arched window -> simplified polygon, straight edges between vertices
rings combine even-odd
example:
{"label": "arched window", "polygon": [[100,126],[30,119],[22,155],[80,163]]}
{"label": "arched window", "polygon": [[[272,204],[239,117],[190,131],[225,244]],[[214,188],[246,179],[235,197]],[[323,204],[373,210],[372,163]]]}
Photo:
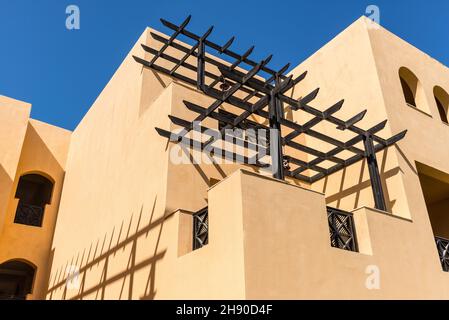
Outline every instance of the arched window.
{"label": "arched window", "polygon": [[0,264],[0,300],[25,300],[28,294],[32,293],[32,289],[35,275],[35,267],[28,263],[16,260],[13,260]]}
{"label": "arched window", "polygon": [[15,198],[20,200],[17,208],[14,223],[21,224],[38,227],[42,226],[45,207],[49,203],[50,205],[53,188],[53,182],[43,176],[36,174],[29,174],[23,176],[20,178],[16,192]]}
{"label": "arched window", "polygon": [[435,99],[441,119],[443,122],[448,123],[448,118],[449,100],[449,96],[448,94],[445,90],[438,86],[437,85],[434,89],[434,95]]}
{"label": "arched window", "polygon": [[399,71],[399,75],[402,88],[404,97],[406,102],[409,106],[418,107],[417,100],[417,95],[419,94],[418,90],[420,89],[420,85],[418,79],[408,68],[402,67]]}

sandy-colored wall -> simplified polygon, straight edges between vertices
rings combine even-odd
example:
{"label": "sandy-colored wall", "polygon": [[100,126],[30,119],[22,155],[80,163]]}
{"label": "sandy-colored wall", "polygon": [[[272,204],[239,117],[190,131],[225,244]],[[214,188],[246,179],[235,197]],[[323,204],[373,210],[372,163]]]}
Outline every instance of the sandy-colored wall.
{"label": "sandy-colored wall", "polygon": [[[433,95],[433,88],[437,85],[449,89],[449,74],[447,68],[382,28],[372,30],[364,17],[362,18],[294,70],[294,75],[308,70],[308,77],[293,95],[299,97],[317,87],[321,88],[319,96],[311,105],[322,110],[340,99],[345,98],[345,106],[336,115],[343,119],[368,108],[368,114],[359,125],[365,129],[387,118],[390,123],[380,135],[388,137],[405,129],[409,130],[406,138],[397,145],[377,155],[389,209],[395,216],[412,219],[406,222],[375,213],[369,215],[385,224],[382,228],[391,229],[388,234],[370,232],[372,251],[376,248],[375,241],[379,242],[375,262],[387,271],[391,292],[376,292],[386,298],[397,297],[420,297],[416,290],[421,292],[423,297],[430,297],[440,289],[440,298],[447,293],[445,288],[437,289],[437,285],[432,289],[430,284],[444,279],[438,259],[428,215],[418,178],[418,171],[415,162],[420,162],[448,173],[447,162],[449,149],[445,148],[449,126],[441,122]],[[329,205],[349,210],[362,206],[374,206],[365,162],[360,162],[314,184],[313,189],[325,193],[326,201]],[[422,110],[415,110],[406,105],[397,72],[403,65],[415,73],[420,80],[425,93],[427,106],[420,106]],[[399,252],[414,250],[406,244],[409,240],[422,247],[420,261],[417,265],[403,265]],[[345,292],[360,292],[356,297],[364,297],[364,292],[345,284]],[[414,271],[428,287],[420,291]],[[320,147],[325,145],[306,138],[308,145]],[[409,270],[414,272],[407,273],[407,278],[393,270]],[[328,294],[323,290],[318,295],[325,298]],[[299,115],[295,118],[304,123],[303,116]],[[305,297],[314,296],[312,288]],[[391,233],[402,236],[393,240]],[[334,278],[345,279],[344,275],[338,274]],[[326,279],[326,283],[332,287],[332,280]],[[394,247],[396,252],[388,250],[387,246]],[[375,297],[374,291],[365,297]],[[352,284],[352,280],[346,279],[344,283]],[[340,259],[332,265],[342,263]],[[321,130],[335,129],[322,127]],[[439,229],[447,228],[438,224]],[[310,278],[305,283],[314,282]],[[392,52],[401,52],[392,56]],[[423,293],[428,289],[427,296]],[[315,266],[322,264],[315,262]]]}
{"label": "sandy-colored wall", "polygon": [[[364,119],[356,125],[362,128],[368,129],[387,119],[388,115],[386,111],[369,35],[370,23],[363,16],[327,44],[293,70],[293,74],[298,75],[308,70],[307,78],[297,86],[292,94],[296,98],[301,97],[315,89],[320,88],[318,96],[310,105],[323,111],[343,98],[345,102],[342,108],[335,116],[346,121],[363,110],[369,110]],[[326,200],[329,205],[347,210],[351,210],[364,205],[373,207],[374,203],[366,161],[361,161],[349,167],[325,178],[313,184],[312,189],[326,194]],[[398,216],[409,217],[410,213],[404,194],[401,177],[395,152],[389,150],[378,153],[377,157],[386,199],[388,211]],[[348,130],[344,131],[337,130],[335,125],[324,121],[313,128],[341,141],[347,141],[356,136]],[[330,144],[322,142],[309,136],[305,137],[307,145],[322,151],[328,151],[336,147]],[[394,133],[398,133],[406,128],[398,126],[392,132],[388,123],[386,128],[378,133],[382,138],[389,138]],[[308,120],[302,112],[294,112],[293,117],[300,123],[304,123]],[[346,151],[336,156],[346,159],[356,154]],[[319,164],[325,168],[329,168],[336,164],[329,161]],[[363,142],[354,145],[364,151]]]}
{"label": "sandy-colored wall", "polygon": [[[186,111],[181,99],[192,98],[194,102],[205,102],[201,95],[193,89],[164,76],[145,69],[133,59],[132,55],[145,56],[139,44],[151,41],[147,31],[142,36],[73,134],[68,160],[67,171],[53,247],[54,255],[48,294],[48,299],[158,299],[176,296],[181,298],[191,286],[173,287],[173,272],[180,272],[181,284],[188,281],[195,282],[194,278],[186,279],[183,269],[175,268],[174,259],[178,259],[178,215],[171,214],[179,208],[194,210],[199,210],[207,204],[204,199],[210,182],[203,180],[206,175],[221,180],[224,170],[211,164],[202,169],[191,165],[173,165],[169,160],[170,152],[175,146],[156,133],[156,127],[168,130],[174,128],[168,117],[169,113],[177,115]],[[222,287],[228,280],[216,276],[224,270],[220,267],[210,277],[210,281],[217,277],[216,294],[224,298],[227,293],[237,298],[244,296],[233,291],[225,291]],[[66,282],[68,265],[79,267],[80,287],[67,289]],[[231,257],[225,257],[215,262],[221,266],[228,264],[230,277],[233,273],[234,253],[230,252]],[[196,292],[197,297],[206,298],[210,289]],[[189,262],[197,266],[198,261]],[[228,166],[236,168],[235,164]]]}
{"label": "sandy-colored wall", "polygon": [[[160,275],[160,281],[161,285],[156,299],[245,299],[245,280],[243,247],[244,239],[244,232],[241,212],[242,208],[242,198],[239,175],[231,175],[228,179],[217,184],[206,192],[209,203],[209,244],[201,249],[193,252],[189,242],[189,247],[185,248],[185,244],[181,240],[192,237],[191,228],[194,222],[190,213],[179,211],[174,214],[173,222],[165,233],[171,239],[169,245],[169,255],[167,256],[165,268]],[[178,249],[188,249],[183,251]]]}
{"label": "sandy-colored wall", "polygon": [[[70,132],[35,120],[29,120],[20,156],[7,203],[6,217],[3,230],[0,236],[0,263],[15,259],[27,261],[36,267],[36,273],[33,288],[33,293],[29,298],[44,298],[46,289],[48,272],[51,256],[50,248],[56,222],[60,196],[64,180],[65,164],[70,138]],[[44,175],[54,182],[54,186],[51,203],[45,207],[43,226],[38,228],[14,223],[15,213],[19,200],[15,198],[15,193],[20,177],[30,173],[36,173]]]}
{"label": "sandy-colored wall", "polygon": [[[177,258],[177,247],[171,244],[177,240],[178,231],[176,218],[172,213],[178,208],[199,209],[205,206],[202,197],[209,185],[184,184],[192,182],[192,176],[184,176],[182,167],[194,170],[192,166],[180,166],[168,173],[170,151],[173,146],[164,138],[158,135],[155,128],[160,127],[169,130],[173,127],[167,115],[186,109],[179,97],[200,95],[182,84],[175,84],[172,79],[144,68],[133,59],[132,55],[147,58],[139,44],[152,42],[146,30],[74,133],[69,156],[68,169],[54,244],[55,255],[48,297],[52,299],[151,299],[167,297],[176,293],[172,287],[173,258]],[[80,288],[67,290],[65,284],[67,266],[76,265],[80,270]],[[179,186],[182,190],[176,193]]]}
{"label": "sandy-colored wall", "polygon": [[[427,234],[420,232],[421,226],[409,220],[393,216],[364,207],[353,211],[360,253],[345,251],[331,247],[324,195],[244,171],[235,172],[218,186],[224,190],[228,184],[233,186],[226,196],[231,198],[241,191],[244,243],[245,287],[245,298],[250,299],[430,299],[447,299],[449,295],[447,274],[442,271],[433,239]],[[375,267],[379,272],[379,289],[369,289],[370,278]]]}
{"label": "sandy-colored wall", "polygon": [[[413,169],[413,159],[425,160],[426,155],[413,157],[418,152],[416,133],[409,136],[399,146],[379,154],[378,159],[391,215],[364,208],[356,210],[355,216],[362,253],[345,252],[330,247],[325,203],[348,210],[373,205],[368,172],[363,161],[314,184],[311,191],[239,171],[237,164],[175,164],[169,156],[177,147],[158,135],[154,127],[172,130],[176,128],[168,119],[169,114],[188,119],[195,117],[185,108],[182,99],[207,107],[211,101],[194,88],[144,68],[132,59],[132,55],[149,58],[140,47],[140,43],[152,43],[147,29],[73,134],[67,164],[67,171],[53,246],[54,255],[47,299],[271,298],[417,298],[448,297],[448,288],[438,258],[417,176]],[[323,110],[343,98],[347,101],[337,117],[346,119],[365,109],[369,111],[361,127],[368,128],[387,118],[392,122],[380,135],[386,137],[418,124],[423,114],[416,110],[401,109],[395,115],[392,106],[402,102],[386,100],[387,95],[402,98],[394,91],[393,78],[384,79],[392,66],[380,63],[392,52],[376,44],[376,37],[368,28],[365,19],[361,19],[296,69],[295,74],[308,69],[308,78],[291,93],[296,99],[320,86],[320,95],[311,105]],[[210,245],[192,253],[180,239],[188,239],[190,214],[206,206],[210,209]],[[382,290],[366,290],[366,266],[377,265],[382,273]],[[78,286],[66,287],[67,270],[71,265],[79,268]],[[317,130],[335,134],[335,127],[318,125]],[[305,138],[308,145],[324,147],[319,142]],[[223,181],[209,190],[211,178]],[[202,124],[216,128],[216,123],[207,120]],[[308,121],[297,114],[294,119],[302,123]],[[200,286],[195,276],[198,269],[202,279]],[[344,131],[341,136],[348,139],[352,136]],[[420,55],[414,50],[409,55]]]}
{"label": "sandy-colored wall", "polygon": [[12,187],[16,172],[17,166],[22,148],[23,142],[27,128],[31,108],[30,104],[9,98],[4,96],[0,96],[0,184],[0,233],[2,229],[5,221],[8,198],[12,191]]}
{"label": "sandy-colored wall", "polygon": [[[449,127],[441,121],[433,94],[434,87],[439,86],[449,92],[449,69],[440,63],[383,28],[375,30],[370,30],[369,34],[387,112],[392,130],[397,131],[404,127],[408,129],[407,137],[395,148],[403,178],[403,186],[409,203],[409,207],[413,209],[411,216],[415,223],[422,226],[422,232],[430,232],[430,225],[425,203],[419,182],[417,162],[427,165],[443,172],[449,172],[449,164],[447,160],[449,156],[449,149],[447,143],[449,136]],[[419,110],[409,107],[404,100],[398,74],[398,70],[402,67],[406,67],[414,73],[420,82],[425,98],[418,106]],[[400,54],[391,54],[391,52],[400,52]]]}
{"label": "sandy-colored wall", "polygon": [[[154,128],[169,122],[167,115],[170,108],[170,95],[162,81],[133,60],[132,54],[143,56],[140,43],[146,43],[148,34],[145,32],[125,60],[73,134],[67,165],[67,172],[53,247],[55,254],[52,268],[48,298],[106,298],[142,299],[153,294],[152,276],[158,261],[165,255],[166,247],[158,247],[158,234],[163,225],[165,194],[166,164],[165,155],[166,141],[158,136]],[[70,265],[78,266],[82,272],[89,270],[83,281],[81,290],[66,290],[65,281]]]}

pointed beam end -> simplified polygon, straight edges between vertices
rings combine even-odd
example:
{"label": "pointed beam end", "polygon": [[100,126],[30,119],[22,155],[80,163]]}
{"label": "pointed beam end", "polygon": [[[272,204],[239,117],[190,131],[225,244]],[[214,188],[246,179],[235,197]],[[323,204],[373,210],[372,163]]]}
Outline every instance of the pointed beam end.
{"label": "pointed beam end", "polygon": [[132,54],[133,59],[137,62],[145,66],[149,63],[145,60],[137,56],[133,55]]}
{"label": "pointed beam end", "polygon": [[161,23],[165,26],[171,29],[176,30],[182,30],[190,23],[192,16],[193,15],[189,15],[180,26],[176,26],[176,25],[162,18],[160,20]]}
{"label": "pointed beam end", "polygon": [[349,122],[350,122],[350,126],[351,126],[359,122],[364,118],[367,113],[368,110],[366,109],[364,110],[352,118]]}
{"label": "pointed beam end", "polygon": [[308,73],[308,71],[306,71],[304,72],[296,78],[295,77],[294,83],[296,84],[300,82],[305,79]]}
{"label": "pointed beam end", "polygon": [[195,106],[196,108],[196,105],[186,100],[183,100],[184,105],[190,110],[192,110]]}
{"label": "pointed beam end", "polygon": [[307,104],[312,101],[316,98],[319,92],[320,88],[318,88],[316,89],[301,99],[300,100],[299,102],[302,104]]}
{"label": "pointed beam end", "polygon": [[397,135],[400,139],[404,138],[407,134],[408,132],[407,128],[406,130],[405,130],[401,132]]}
{"label": "pointed beam end", "polygon": [[182,137],[180,137],[176,134],[166,130],[156,127],[155,129],[159,135],[163,137],[168,138],[170,142],[174,142],[176,143],[181,141],[182,139]]}
{"label": "pointed beam end", "polygon": [[170,119],[172,123],[177,124],[178,121],[176,120],[180,119],[171,115],[168,115],[169,120]]}
{"label": "pointed beam end", "polygon": [[211,26],[204,34],[201,38],[201,42],[202,41],[206,40],[213,31],[214,30],[214,26]]}
{"label": "pointed beam end", "polygon": [[379,124],[379,127],[383,129],[387,125],[388,121],[387,119],[383,121]]}
{"label": "pointed beam end", "polygon": [[228,41],[224,46],[223,45],[220,51],[221,54],[225,52],[233,43],[235,40],[235,36],[234,36],[229,40]]}
{"label": "pointed beam end", "polygon": [[171,137],[171,133],[169,131],[156,127],[155,129],[160,136],[164,137],[169,138]]}
{"label": "pointed beam end", "polygon": [[242,56],[243,59],[245,59],[250,55],[251,55],[255,48],[254,44],[253,46],[250,47]]}
{"label": "pointed beam end", "polygon": [[160,22],[165,26],[170,27],[172,24],[166,20],[162,18],[161,17]]}
{"label": "pointed beam end", "polygon": [[263,59],[262,65],[266,65],[267,64],[272,60],[273,56],[273,54],[270,54],[264,61]]}
{"label": "pointed beam end", "polygon": [[397,134],[391,138],[387,140],[387,146],[390,146],[398,142],[404,138],[407,134],[408,130],[405,130]]}
{"label": "pointed beam end", "polygon": [[377,133],[379,131],[383,130],[388,122],[388,120],[385,120],[380,123],[376,125],[370,129],[369,128],[368,133],[373,134]]}
{"label": "pointed beam end", "polygon": [[292,63],[288,63],[278,71],[277,74],[282,75],[290,68],[291,64]]}
{"label": "pointed beam end", "polygon": [[192,16],[191,14],[189,15],[188,16],[181,25],[180,28],[181,29],[183,29],[190,23]]}
{"label": "pointed beam end", "polygon": [[328,109],[324,111],[325,118],[331,115],[340,110],[343,106],[345,99],[341,100],[336,103]]}
{"label": "pointed beam end", "polygon": [[342,130],[346,130],[362,120],[365,116],[367,112],[367,110],[363,110],[362,112],[358,113],[358,114],[347,121],[346,121],[344,125],[341,125],[337,127],[337,129]]}
{"label": "pointed beam end", "polygon": [[161,37],[161,36],[152,31],[151,30],[150,34],[153,39],[160,39]]}

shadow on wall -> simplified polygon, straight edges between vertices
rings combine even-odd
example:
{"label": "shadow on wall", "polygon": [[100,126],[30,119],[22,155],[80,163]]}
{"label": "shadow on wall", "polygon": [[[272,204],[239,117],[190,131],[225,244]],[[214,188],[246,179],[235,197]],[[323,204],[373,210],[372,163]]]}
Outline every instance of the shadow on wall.
{"label": "shadow on wall", "polygon": [[449,207],[449,174],[422,163],[416,162],[420,183],[426,206],[431,226],[435,237],[442,238],[446,241],[449,239],[449,217],[448,213]]}
{"label": "shadow on wall", "polygon": [[[356,209],[369,204],[363,203],[361,199],[361,192],[367,190],[372,198],[371,182],[368,174],[366,173],[367,169],[366,159],[352,166],[360,165],[360,169],[357,176],[357,183],[346,187],[349,183],[347,182],[348,178],[348,168],[342,169],[341,179],[337,182],[333,178],[333,183],[339,183],[339,191],[333,194],[329,194],[328,187],[329,181],[334,177],[326,177],[324,183],[322,191],[326,196],[326,203],[329,204],[333,203],[336,208],[340,208],[346,210]],[[387,181],[399,174],[400,174],[401,170],[399,166],[387,170],[386,167],[389,150],[387,147],[380,158],[381,153],[377,154],[382,185],[387,206],[387,211],[391,213],[396,203],[397,199],[392,199],[387,188]],[[350,202],[345,200],[350,197],[354,197],[354,200],[350,206]],[[351,177],[350,181],[354,181],[354,177]],[[405,158],[402,152],[398,153]],[[350,172],[353,176],[354,170]],[[407,159],[405,160],[409,163]]]}
{"label": "shadow on wall", "polygon": [[8,201],[10,194],[13,181],[2,165],[0,163],[0,235],[2,230],[2,229],[6,215],[6,213]]}
{"label": "shadow on wall", "polygon": [[[155,285],[155,275],[157,262],[163,259],[167,250],[160,250],[159,247],[164,224],[169,217],[154,218],[155,210],[157,199],[155,199],[153,205],[149,223],[139,230],[143,211],[143,206],[140,212],[137,224],[135,231],[131,234],[131,228],[133,221],[133,216],[131,216],[128,226],[127,233],[124,240],[120,241],[124,226],[124,221],[121,225],[117,239],[117,243],[113,246],[113,240],[115,231],[115,227],[111,234],[108,247],[104,253],[107,238],[106,234],[99,252],[99,241],[96,242],[95,248],[91,245],[86,256],[86,247],[79,261],[80,255],[73,257],[71,263],[67,262],[66,267],[58,269],[50,283],[47,295],[48,299],[52,300],[56,291],[63,290],[62,299],[81,300],[86,298],[91,299],[102,300],[106,299],[107,289],[109,285],[121,282],[121,286],[118,299],[122,299],[129,300],[133,299],[134,283],[134,277],[136,273],[142,271],[145,267],[150,267],[148,274],[143,296],[139,297],[142,300],[151,300],[155,298],[157,293]],[[156,242],[150,256],[136,264],[137,250],[138,242],[147,239],[151,231],[159,226]],[[67,267],[72,265],[79,266],[79,279],[80,283],[78,293],[72,297],[67,297]],[[108,269],[112,260],[120,252],[125,250],[129,245],[131,248],[127,264],[117,273],[109,274]],[[98,267],[102,267],[102,273],[99,281],[92,285],[87,285],[86,280],[91,270]]]}
{"label": "shadow on wall", "polygon": [[[0,194],[3,194],[5,191],[5,186],[11,183],[12,183],[12,179],[1,164],[0,165],[0,185],[1,187]],[[6,192],[9,193],[9,192],[10,191]]]}
{"label": "shadow on wall", "polygon": [[[44,227],[53,234],[55,228],[60,202],[60,196],[64,179],[65,172],[57,156],[52,151],[45,141],[45,135],[43,138],[31,122],[29,123],[26,132],[24,143],[20,157],[18,170],[15,178],[18,183],[21,176],[28,174],[39,174],[55,182],[54,183],[50,203],[46,205],[44,215]],[[36,285],[37,291],[34,293],[36,298],[40,299],[45,297],[45,284],[48,283],[49,273],[49,262],[38,266],[36,278]],[[48,261],[51,257],[51,246],[52,238],[47,242],[41,243],[42,253],[45,257],[42,261]],[[16,191],[15,189],[10,197],[14,197]],[[27,243],[27,240],[23,240],[25,245],[33,245]],[[10,257],[13,258],[22,258],[20,257]],[[15,184],[15,188],[17,188],[17,184]]]}
{"label": "shadow on wall", "polygon": [[[57,157],[47,145],[45,141],[31,123],[30,123],[27,128],[25,139],[25,143],[21,152],[20,161],[22,161],[25,155],[27,156],[38,164],[42,165],[48,168],[54,168],[54,172],[65,172],[60,162]],[[28,148],[28,143],[32,147]],[[37,155],[39,158],[35,159]]]}
{"label": "shadow on wall", "polygon": [[[199,157],[203,157],[207,156],[207,160],[208,160],[215,170],[214,174],[219,179],[212,178],[203,170],[201,166],[198,162],[191,150],[189,151],[185,148],[181,149],[187,158],[188,158],[189,162],[188,166],[192,165],[195,169],[203,181],[207,186],[211,187],[214,184],[211,184],[211,180],[216,180],[220,181],[226,179],[228,175],[225,171],[229,169],[225,167],[227,166],[233,168],[234,168],[234,172],[238,167],[234,164],[225,165],[217,163],[217,160],[213,156],[207,155],[204,153],[199,153]],[[244,167],[249,170],[258,171],[254,167],[248,166]]]}

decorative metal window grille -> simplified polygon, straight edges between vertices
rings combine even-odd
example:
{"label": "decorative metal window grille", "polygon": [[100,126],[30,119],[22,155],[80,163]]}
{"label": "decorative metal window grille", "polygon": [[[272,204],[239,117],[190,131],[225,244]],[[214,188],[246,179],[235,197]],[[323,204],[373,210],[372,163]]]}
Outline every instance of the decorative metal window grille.
{"label": "decorative metal window grille", "polygon": [[441,264],[444,272],[449,272],[449,240],[444,238],[439,237],[435,237],[437,247]]}
{"label": "decorative metal window grille", "polygon": [[196,213],[193,217],[193,250],[200,249],[208,244],[209,222],[208,211],[208,207]]}
{"label": "decorative metal window grille", "polygon": [[357,252],[358,250],[355,230],[353,216],[351,213],[342,211],[337,209],[328,207],[328,219],[330,231],[330,235],[331,243],[332,247],[333,247],[345,250]]}
{"label": "decorative metal window grille", "polygon": [[19,203],[16,212],[14,223],[26,225],[30,226],[41,227],[43,220],[44,208],[40,206],[30,205],[19,201]]}

